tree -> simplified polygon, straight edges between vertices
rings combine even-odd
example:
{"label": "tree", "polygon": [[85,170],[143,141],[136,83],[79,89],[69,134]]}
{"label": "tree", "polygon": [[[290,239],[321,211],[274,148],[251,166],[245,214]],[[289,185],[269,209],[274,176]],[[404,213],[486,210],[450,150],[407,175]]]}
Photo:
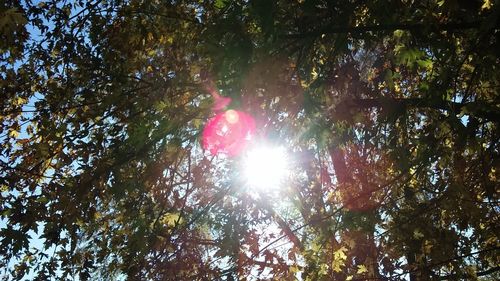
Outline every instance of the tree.
{"label": "tree", "polygon": [[[491,1],[264,1],[51,1],[35,3],[13,0],[0,5],[1,142],[0,171],[1,196],[0,253],[5,276],[10,280],[32,275],[44,280],[48,278],[178,280],[224,280],[268,278],[288,280],[420,280],[497,278],[500,267],[498,179],[500,170],[499,21],[500,5]],[[286,146],[292,155],[294,172],[283,189],[255,194],[246,191],[238,165],[243,157],[212,154],[199,144],[205,123],[225,106],[217,102],[224,97],[230,108],[253,115],[257,139]]]}

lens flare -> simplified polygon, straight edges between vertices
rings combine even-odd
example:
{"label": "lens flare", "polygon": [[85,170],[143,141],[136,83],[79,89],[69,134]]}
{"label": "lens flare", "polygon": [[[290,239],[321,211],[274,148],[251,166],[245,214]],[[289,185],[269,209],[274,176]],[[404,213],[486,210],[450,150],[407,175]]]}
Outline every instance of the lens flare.
{"label": "lens flare", "polygon": [[226,120],[229,124],[234,124],[238,122],[239,120],[239,113],[234,110],[227,110],[224,115]]}
{"label": "lens flare", "polygon": [[281,147],[275,147],[261,146],[253,149],[248,152],[244,160],[243,165],[245,181],[248,183],[251,188],[263,189],[270,188],[276,188],[282,185],[289,172],[288,158],[285,149]]}
{"label": "lens flare", "polygon": [[229,110],[225,112],[217,114],[207,122],[202,134],[202,144],[204,149],[208,150],[214,155],[221,153],[231,156],[239,155],[244,149],[252,138],[255,132],[255,123],[253,117],[241,111],[233,110]]}

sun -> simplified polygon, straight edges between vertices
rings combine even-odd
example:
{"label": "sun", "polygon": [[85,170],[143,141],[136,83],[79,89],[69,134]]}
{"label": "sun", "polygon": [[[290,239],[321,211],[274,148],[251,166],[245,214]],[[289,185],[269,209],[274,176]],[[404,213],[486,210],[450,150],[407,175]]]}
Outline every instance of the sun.
{"label": "sun", "polygon": [[283,147],[259,146],[248,151],[244,158],[243,164],[244,176],[246,182],[250,188],[255,189],[264,190],[270,188],[277,188],[281,186],[289,173],[289,160],[286,151]]}

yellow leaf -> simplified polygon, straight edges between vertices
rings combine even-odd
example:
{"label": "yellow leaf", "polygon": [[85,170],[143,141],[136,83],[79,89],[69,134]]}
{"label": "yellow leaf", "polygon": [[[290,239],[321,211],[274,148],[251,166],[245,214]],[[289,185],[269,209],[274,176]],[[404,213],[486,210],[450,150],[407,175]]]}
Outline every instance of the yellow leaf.
{"label": "yellow leaf", "polygon": [[342,261],[342,263],[337,260],[334,260],[332,263],[332,270],[336,272],[341,272],[342,270],[342,268],[340,268],[344,265]]}
{"label": "yellow leaf", "polygon": [[312,72],[311,73],[312,80],[316,80],[318,76],[318,74],[316,70],[316,68],[313,68]]}
{"label": "yellow leaf", "polygon": [[394,84],[394,89],[396,93],[400,93],[401,91],[401,89],[399,85],[398,84]]}
{"label": "yellow leaf", "polygon": [[345,266],[345,261],[347,258],[347,257],[344,252],[346,252],[348,248],[342,247],[341,248],[334,252],[334,255],[332,263],[332,270],[336,272],[341,272],[343,267]]}
{"label": "yellow leaf", "polygon": [[[489,173],[488,174],[489,179],[494,182],[498,181],[497,180],[496,174],[497,175],[495,167],[491,167],[491,169]],[[482,199],[483,198],[479,199],[482,200]],[[479,198],[479,195],[478,196]]]}
{"label": "yellow leaf", "polygon": [[334,252],[334,257],[335,259],[346,260],[347,258],[347,257],[344,252],[348,251],[347,250],[343,245],[341,248]]}
{"label": "yellow leaf", "polygon": [[156,55],[156,50],[154,49],[149,49],[147,52],[148,56],[151,57],[152,57]]}
{"label": "yellow leaf", "polygon": [[298,266],[294,265],[293,265],[289,267],[289,272],[293,274],[300,272],[300,268]]}
{"label": "yellow leaf", "polygon": [[171,227],[176,225],[179,220],[179,224],[181,220],[179,219],[180,215],[177,213],[167,213],[162,217],[161,222],[164,224]]}
{"label": "yellow leaf", "polygon": [[358,265],[357,268],[358,266],[357,274],[362,274],[368,272],[368,271],[365,265]]}
{"label": "yellow leaf", "polygon": [[482,10],[489,9],[490,9],[492,4],[490,0],[483,0],[483,4],[481,8]]}
{"label": "yellow leaf", "polygon": [[13,129],[9,132],[9,136],[13,138],[17,138],[19,136],[19,132]]}
{"label": "yellow leaf", "polygon": [[99,212],[95,212],[94,215],[94,219],[97,220],[101,219],[102,218],[102,214]]}
{"label": "yellow leaf", "polygon": [[429,240],[425,240],[424,245],[424,253],[429,254],[430,254],[431,250],[433,246],[431,242]]}
{"label": "yellow leaf", "polygon": [[420,239],[424,237],[424,234],[417,229],[415,231],[414,229],[413,236],[416,239]]}
{"label": "yellow leaf", "polygon": [[14,103],[16,106],[23,105],[25,103],[26,103],[27,100],[26,99],[21,97],[17,97]]}
{"label": "yellow leaf", "polygon": [[319,272],[318,272],[320,276],[322,275],[326,275],[328,272],[328,265],[324,264],[321,264],[320,267]]}

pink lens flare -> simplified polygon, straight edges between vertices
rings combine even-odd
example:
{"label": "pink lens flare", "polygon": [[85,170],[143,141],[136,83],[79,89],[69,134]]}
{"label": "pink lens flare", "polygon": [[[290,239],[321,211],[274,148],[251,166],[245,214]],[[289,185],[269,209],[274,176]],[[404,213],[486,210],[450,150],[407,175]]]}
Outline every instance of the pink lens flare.
{"label": "pink lens flare", "polygon": [[213,107],[213,111],[217,112],[225,109],[231,102],[231,98],[228,97],[224,97],[219,94],[213,82],[207,82],[205,86],[205,90],[211,95],[214,100]]}
{"label": "pink lens flare", "polygon": [[255,122],[252,116],[244,112],[235,110],[229,110],[218,114],[217,114],[208,121],[202,133],[202,145],[204,149],[208,150],[214,155],[221,153],[231,156],[236,156],[242,152],[254,135],[255,131]]}

